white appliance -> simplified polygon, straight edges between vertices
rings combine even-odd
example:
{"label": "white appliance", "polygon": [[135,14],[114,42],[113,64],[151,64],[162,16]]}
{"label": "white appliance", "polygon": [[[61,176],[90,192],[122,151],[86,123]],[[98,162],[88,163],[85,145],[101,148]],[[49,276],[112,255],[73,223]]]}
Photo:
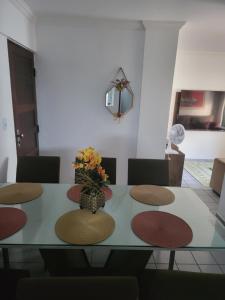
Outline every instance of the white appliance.
{"label": "white appliance", "polygon": [[181,124],[175,124],[170,128],[168,136],[168,145],[165,152],[167,153],[165,154],[178,154],[178,152],[176,150],[172,149],[171,145],[172,143],[176,145],[182,143],[185,137],[185,129],[183,125]]}

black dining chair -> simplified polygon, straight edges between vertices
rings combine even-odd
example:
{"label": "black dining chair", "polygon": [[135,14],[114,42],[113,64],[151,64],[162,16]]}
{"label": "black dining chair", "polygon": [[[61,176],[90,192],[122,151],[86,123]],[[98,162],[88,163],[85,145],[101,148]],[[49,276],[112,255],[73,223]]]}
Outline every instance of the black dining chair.
{"label": "black dining chair", "polygon": [[0,277],[1,295],[1,299],[6,300],[15,300],[16,298],[16,294],[18,282],[23,278],[30,277],[30,275],[29,271],[25,270],[15,269],[5,270],[7,269],[0,269]]}
{"label": "black dining chair", "polygon": [[18,157],[17,165],[16,180],[18,182],[22,182],[43,183],[59,183],[60,169],[60,157],[54,156],[24,156],[22,157]]}
{"label": "black dining chair", "polygon": [[[128,159],[128,185],[142,185],[149,184],[154,185],[169,186],[169,167],[168,160],[152,159]],[[142,270],[143,271],[153,252],[153,251],[126,250],[125,250],[111,250],[110,254],[106,262],[105,267],[106,269],[110,268],[113,273],[122,273],[132,275],[136,274]]]}
{"label": "black dining chair", "polygon": [[19,282],[17,292],[17,300],[52,300],[77,299],[88,300],[92,299],[105,300],[126,300],[124,299],[134,300],[138,299],[138,283],[136,277],[122,277],[100,276],[89,277],[75,277],[45,278],[39,278],[23,279]]}
{"label": "black dining chair", "polygon": [[91,299],[106,300],[137,300],[190,300],[209,300],[213,299],[218,300],[225,300],[225,274],[202,273],[179,271],[175,271],[171,272],[166,270],[145,270],[138,277],[132,276],[97,276],[49,278],[24,278],[19,281],[17,289],[17,300],[47,300],[78,299],[87,300]]}
{"label": "black dining chair", "polygon": [[164,186],[168,186],[169,184],[169,160],[163,159],[128,159],[128,185],[142,185],[147,184]]}
{"label": "black dining chair", "polygon": [[210,300],[212,299],[217,300],[221,300],[225,299],[225,287],[224,282],[225,278],[225,274],[202,273],[181,271],[155,270],[146,270],[139,276],[139,300],[160,300],[164,299],[169,300]]}
{"label": "black dining chair", "polygon": [[[102,157],[102,159],[101,166],[105,169],[106,173],[109,177],[108,179],[111,185],[115,185],[116,183],[116,158],[108,157]],[[76,177],[76,173],[80,171],[76,170],[75,171],[75,183],[78,183]]]}
{"label": "black dining chair", "polygon": [[[17,182],[47,183],[59,183],[60,175],[60,157],[54,156],[34,156],[32,157],[29,156],[25,157],[18,157],[17,171],[16,178]],[[86,254],[84,250],[80,250],[68,249],[64,250],[58,249],[39,249],[45,264],[45,266],[51,275],[54,276],[62,275],[72,268],[75,269],[81,269],[89,267],[89,263]]]}

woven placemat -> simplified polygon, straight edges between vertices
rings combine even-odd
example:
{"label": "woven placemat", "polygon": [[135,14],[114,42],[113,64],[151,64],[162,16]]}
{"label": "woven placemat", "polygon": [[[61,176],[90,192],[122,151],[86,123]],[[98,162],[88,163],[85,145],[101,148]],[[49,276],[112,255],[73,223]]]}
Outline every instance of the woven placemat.
{"label": "woven placemat", "polygon": [[135,216],[132,221],[131,226],[133,231],[140,239],[149,244],[156,246],[172,249],[185,246],[189,244],[192,241],[193,235],[192,231],[189,225],[182,219],[174,215],[165,212],[153,211],[146,211],[148,212],[143,212]]}
{"label": "woven placemat", "polygon": [[71,211],[67,213],[60,217],[56,223],[55,227],[55,231],[58,237],[62,240],[66,242],[71,244],[84,245],[88,245],[95,244],[104,240],[111,235],[114,230],[115,224],[114,220],[111,216],[106,213],[102,211],[98,211],[94,214],[87,210],[83,209],[84,210],[77,210]]}
{"label": "woven placemat", "polygon": [[43,192],[43,190],[41,184],[37,183],[15,183],[17,184],[13,184],[5,186],[0,188],[0,204],[8,204],[6,205],[14,204],[18,204],[30,201],[35,199],[39,197]]}
{"label": "woven placemat", "polygon": [[131,197],[138,201],[143,203],[146,204],[159,206],[160,205],[166,205],[171,203],[175,200],[175,196],[171,191],[166,188],[160,186],[150,185],[138,185],[140,186],[135,186],[131,188],[130,193]]}
{"label": "woven placemat", "polygon": [[[72,186],[67,192],[67,197],[71,200],[77,203],[81,202],[80,201],[80,195],[82,187],[82,185],[74,185],[76,186]],[[105,199],[106,201],[111,199],[112,197],[112,190],[108,187],[102,187],[101,189],[103,192],[105,196]]]}
{"label": "woven placemat", "polygon": [[18,231],[26,224],[27,218],[25,212],[22,211],[22,210],[15,208],[4,207],[0,208],[0,240],[4,239],[12,235]]}

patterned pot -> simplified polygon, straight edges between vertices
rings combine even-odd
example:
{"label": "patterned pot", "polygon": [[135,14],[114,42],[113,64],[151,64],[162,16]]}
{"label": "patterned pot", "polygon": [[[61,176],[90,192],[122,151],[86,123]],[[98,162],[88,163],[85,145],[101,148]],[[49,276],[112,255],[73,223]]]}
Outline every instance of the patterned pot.
{"label": "patterned pot", "polygon": [[89,210],[94,214],[100,207],[104,207],[105,203],[105,197],[103,192],[99,189],[98,191],[94,190],[94,191],[88,194],[83,191],[81,191],[80,204],[80,208],[83,209],[85,209],[84,208]]}

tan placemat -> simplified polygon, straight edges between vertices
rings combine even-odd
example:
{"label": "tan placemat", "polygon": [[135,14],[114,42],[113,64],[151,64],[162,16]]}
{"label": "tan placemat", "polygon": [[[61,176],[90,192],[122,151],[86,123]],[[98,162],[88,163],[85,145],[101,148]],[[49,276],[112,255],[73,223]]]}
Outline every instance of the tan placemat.
{"label": "tan placemat", "polygon": [[0,204],[8,204],[6,205],[14,204],[18,204],[30,201],[35,199],[39,197],[43,192],[43,190],[41,184],[37,183],[18,183],[9,185],[0,188]]}
{"label": "tan placemat", "polygon": [[56,223],[55,228],[56,233],[59,238],[64,241],[68,243],[82,245],[86,245],[95,244],[104,240],[111,235],[114,230],[115,224],[114,220],[111,216],[106,213],[102,211],[97,211],[96,214],[93,214],[89,211],[84,209],[82,210],[77,210],[71,211],[67,213],[60,217]]}
{"label": "tan placemat", "polygon": [[132,197],[136,200],[145,204],[154,205],[158,206],[161,205],[166,205],[171,203],[175,200],[175,196],[171,191],[166,188],[160,186],[150,185],[138,185],[140,186],[135,186],[131,188],[130,193],[131,197]]}

